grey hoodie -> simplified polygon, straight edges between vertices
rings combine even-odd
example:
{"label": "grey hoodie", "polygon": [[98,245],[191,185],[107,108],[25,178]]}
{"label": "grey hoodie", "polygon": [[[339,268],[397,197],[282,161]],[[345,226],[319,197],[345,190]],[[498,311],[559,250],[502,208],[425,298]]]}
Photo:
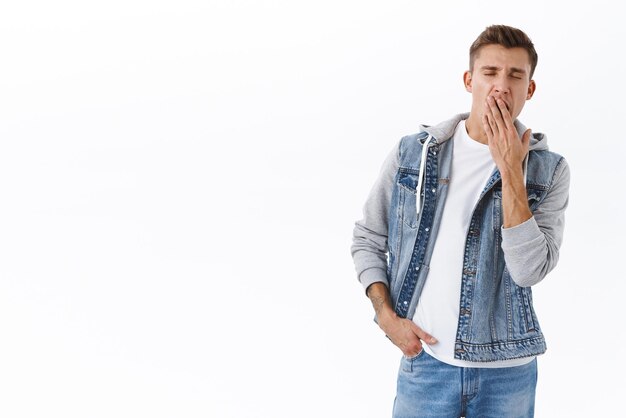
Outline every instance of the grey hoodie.
{"label": "grey hoodie", "polygon": [[[564,223],[564,211],[568,204],[568,197],[570,174],[567,162],[563,159],[553,174],[552,186],[548,197],[543,200],[530,219],[514,227],[501,229],[502,239],[501,247],[504,253],[506,264],[511,276],[518,285],[524,287],[534,285],[544,278],[547,273],[553,269],[558,260],[559,249],[562,242]],[[374,282],[382,282],[388,285],[386,258],[390,200],[396,176],[399,169],[399,142],[386,159],[377,180],[368,197],[363,209],[363,218],[355,223],[353,244],[351,250],[359,280],[365,289]],[[436,139],[440,145],[452,137],[456,127],[461,120],[469,118],[469,113],[463,113],[434,126],[421,125],[420,128]],[[529,145],[530,151],[548,151],[547,137],[540,133],[533,133]],[[526,127],[516,119],[515,125],[520,137],[526,131]],[[524,175],[526,180],[528,160],[528,154],[524,161]]]}

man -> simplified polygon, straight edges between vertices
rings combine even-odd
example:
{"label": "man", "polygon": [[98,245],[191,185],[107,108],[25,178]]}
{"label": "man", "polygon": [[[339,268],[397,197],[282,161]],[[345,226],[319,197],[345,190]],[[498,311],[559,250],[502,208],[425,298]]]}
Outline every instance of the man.
{"label": "man", "polygon": [[519,29],[496,24],[485,29],[470,47],[470,66],[463,76],[465,89],[472,94],[471,111],[434,126],[421,126],[421,132],[402,138],[386,160],[365,205],[363,219],[355,223],[352,253],[359,279],[374,307],[378,325],[402,352],[393,417],[533,417],[537,370],[536,357],[547,349],[532,303],[531,286],[542,280],[557,263],[564,225],[564,212],[568,204],[569,168],[564,158],[548,150],[546,136],[526,129],[517,119],[527,101],[533,96],[536,86],[532,78],[538,58],[531,40]]}

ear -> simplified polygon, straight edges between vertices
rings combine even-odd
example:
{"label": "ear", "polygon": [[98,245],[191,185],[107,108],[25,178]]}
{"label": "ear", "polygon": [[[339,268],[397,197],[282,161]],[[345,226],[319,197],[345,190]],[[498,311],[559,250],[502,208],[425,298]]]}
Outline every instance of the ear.
{"label": "ear", "polygon": [[530,80],[527,93],[526,100],[530,100],[534,94],[536,88],[536,84],[534,80]]}
{"label": "ear", "polygon": [[472,90],[472,75],[470,71],[465,71],[463,75],[463,79],[466,91],[470,92],[471,94]]}

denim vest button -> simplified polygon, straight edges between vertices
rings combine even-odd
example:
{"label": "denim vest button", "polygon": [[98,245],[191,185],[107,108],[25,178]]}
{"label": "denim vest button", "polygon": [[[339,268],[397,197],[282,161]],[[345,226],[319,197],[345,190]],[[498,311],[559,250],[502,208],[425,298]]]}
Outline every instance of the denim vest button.
{"label": "denim vest button", "polygon": [[406,305],[409,303],[406,301],[404,301],[403,304]]}
{"label": "denim vest button", "polygon": [[419,266],[418,266],[414,269],[417,271],[419,271]]}
{"label": "denim vest button", "polygon": [[435,193],[436,191],[436,190],[434,187],[432,190],[432,193]]}
{"label": "denim vest button", "polygon": [[427,228],[426,226],[425,231],[428,232],[429,230],[428,226]]}

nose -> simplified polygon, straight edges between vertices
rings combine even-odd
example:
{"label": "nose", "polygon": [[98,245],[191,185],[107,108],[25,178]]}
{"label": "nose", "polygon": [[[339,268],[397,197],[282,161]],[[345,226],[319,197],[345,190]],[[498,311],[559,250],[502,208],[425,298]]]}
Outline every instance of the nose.
{"label": "nose", "polygon": [[506,77],[499,77],[495,82],[493,88],[494,93],[497,93],[502,95],[506,95],[510,93],[510,88],[507,80]]}

